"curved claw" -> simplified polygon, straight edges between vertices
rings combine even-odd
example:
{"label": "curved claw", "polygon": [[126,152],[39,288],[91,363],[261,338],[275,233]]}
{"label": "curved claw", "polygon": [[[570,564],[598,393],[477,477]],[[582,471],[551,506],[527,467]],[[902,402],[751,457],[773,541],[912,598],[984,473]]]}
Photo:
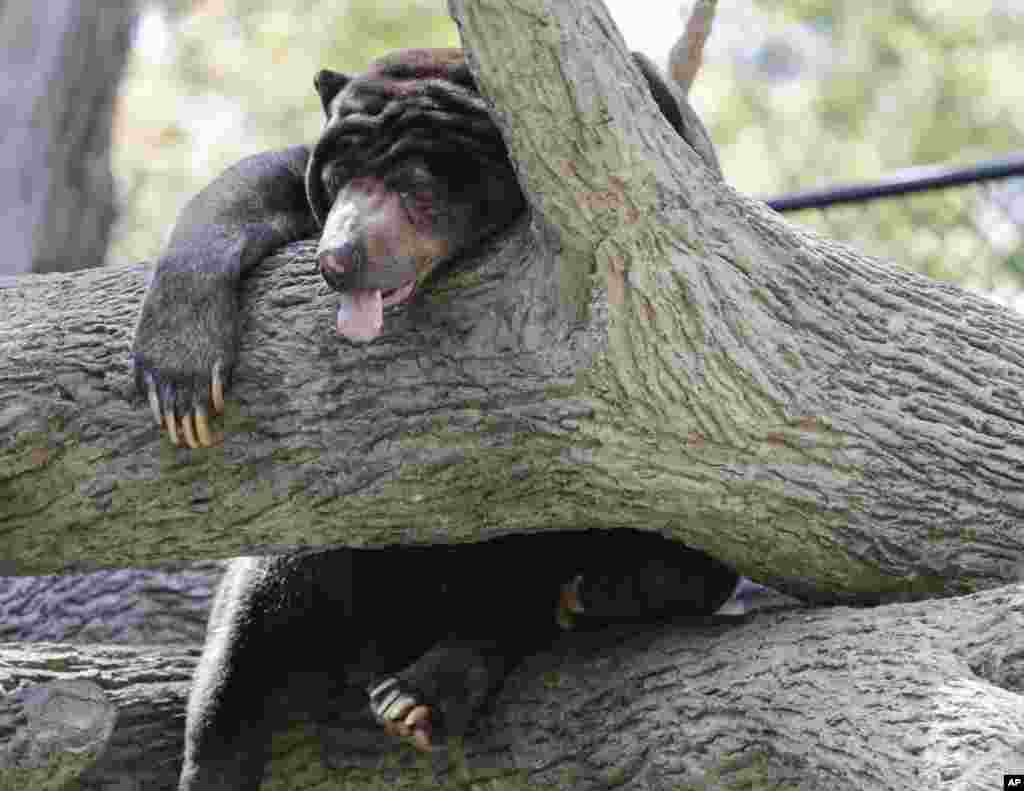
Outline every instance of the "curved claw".
{"label": "curved claw", "polygon": [[430,707],[417,701],[416,697],[404,689],[397,678],[391,677],[369,691],[371,709],[387,734],[408,740],[420,751],[429,752],[434,748],[431,742],[432,730],[431,716],[432,712]]}
{"label": "curved claw", "polygon": [[155,381],[152,374],[146,373],[144,376],[144,380],[148,397],[149,404],[156,423],[161,426],[163,425],[163,419],[159,396]]}
{"label": "curved claw", "polygon": [[181,422],[185,441],[189,448],[197,449],[202,446],[197,442],[195,433],[193,426],[192,415],[187,413],[182,417]]}
{"label": "curved claw", "polygon": [[407,730],[406,736],[411,735],[414,746],[421,751],[430,752],[433,748],[431,741],[430,708],[424,705],[418,705],[411,710],[406,717],[403,724]]}
{"label": "curved claw", "polygon": [[[176,387],[172,384],[157,385],[156,377],[151,373],[147,372],[142,375],[142,380],[151,412],[158,426],[166,428],[170,441],[179,448],[184,444],[193,449],[212,446],[220,443],[224,435],[210,431],[209,412],[205,403],[196,403],[191,412],[185,413],[179,420],[175,414],[175,404],[177,399],[179,408],[181,404]],[[222,363],[218,363],[213,367],[210,388],[210,399],[216,414],[224,411],[224,379]]]}
{"label": "curved claw", "polygon": [[176,446],[180,447],[181,443],[177,431],[176,420],[173,414],[168,414],[166,417],[166,425],[169,437],[172,443]]}
{"label": "curved claw", "polygon": [[423,752],[429,752],[433,750],[432,738],[431,709],[427,706],[420,704],[411,708],[402,720],[385,720],[382,724],[386,733],[391,736],[411,741],[414,747]]}
{"label": "curved claw", "polygon": [[214,365],[212,372],[211,387],[211,398],[214,410],[217,415],[224,411],[224,388],[222,368],[222,364],[219,362]]}
{"label": "curved claw", "polygon": [[197,406],[195,410],[195,421],[197,436],[200,444],[204,447],[212,447],[213,441],[210,430],[207,413],[205,407]]}

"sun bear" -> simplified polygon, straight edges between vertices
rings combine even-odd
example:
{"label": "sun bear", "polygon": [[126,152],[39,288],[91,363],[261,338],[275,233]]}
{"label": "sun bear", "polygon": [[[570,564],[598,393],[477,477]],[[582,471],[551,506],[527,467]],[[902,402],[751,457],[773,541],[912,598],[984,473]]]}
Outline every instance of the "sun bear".
{"label": "sun bear", "polygon": [[208,636],[189,697],[181,791],[258,790],[266,762],[270,738],[283,713],[274,707],[282,691],[291,708],[321,719],[330,713],[317,708],[344,684],[364,686],[371,710],[386,731],[425,750],[467,730],[472,717],[520,659],[548,644],[561,629],[633,619],[714,613],[751,584],[712,558],[654,534],[630,530],[519,534],[468,545],[316,550],[285,555],[234,559],[218,591],[208,626]]}
{"label": "sun bear", "polygon": [[[258,789],[275,721],[271,694],[310,674],[329,686],[365,681],[370,708],[386,730],[426,750],[447,734],[459,733],[516,661],[574,622],[675,613],[712,614],[742,585],[736,573],[709,557],[655,535],[633,531],[585,532],[506,537],[471,545],[320,550],[233,561],[218,591],[188,707],[181,790]],[[276,248],[295,240],[318,237],[318,271],[340,298],[335,330],[350,341],[370,342],[383,331],[384,311],[408,303],[434,270],[513,222],[527,209],[503,140],[459,50],[408,50],[381,57],[355,78],[324,70],[314,80],[327,119],[317,142],[246,158],[220,176],[185,205],[159,258],[143,304],[132,350],[137,387],[174,444],[197,448],[214,444],[208,416],[220,410],[236,357],[240,327],[238,288],[245,274]],[[633,56],[665,118],[718,175],[713,147],[696,115],[646,58]]]}

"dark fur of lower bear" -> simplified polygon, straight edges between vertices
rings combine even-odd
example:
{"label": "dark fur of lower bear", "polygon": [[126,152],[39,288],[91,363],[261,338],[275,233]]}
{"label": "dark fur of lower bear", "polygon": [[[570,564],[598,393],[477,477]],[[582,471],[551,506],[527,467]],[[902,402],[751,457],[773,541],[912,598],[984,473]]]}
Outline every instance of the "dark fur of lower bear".
{"label": "dark fur of lower bear", "polygon": [[[712,559],[656,537],[627,532],[619,534],[540,535],[504,539],[456,549],[435,547],[306,552],[233,561],[218,593],[188,709],[182,791],[258,788],[274,721],[271,692],[309,674],[322,678],[322,690],[367,675],[370,707],[388,731],[427,747],[447,732],[458,732],[511,666],[570,619],[714,611],[735,587],[737,575]],[[504,144],[459,50],[408,50],[380,58],[355,78],[324,70],[314,80],[327,118],[318,142],[247,158],[218,177],[185,206],[156,265],[141,311],[132,350],[137,386],[173,443],[195,447],[214,445],[208,414],[220,410],[235,360],[240,326],[238,292],[243,275],[273,250],[291,241],[317,236],[319,271],[339,296],[338,334],[352,342],[368,342],[383,332],[384,308],[406,304],[435,269],[517,219],[527,207]],[[663,115],[717,175],[718,165],[710,140],[692,109],[646,58],[634,56]]]}
{"label": "dark fur of lower bear", "polygon": [[207,640],[189,701],[181,791],[259,788],[271,735],[280,714],[272,706],[281,690],[304,689],[306,698],[292,694],[290,704],[318,716],[317,703],[344,684],[364,683],[377,716],[393,724],[420,712],[408,735],[431,745],[465,731],[471,717],[519,659],[545,645],[573,619],[592,625],[628,618],[712,614],[729,598],[739,582],[735,572],[709,557],[655,534],[620,530],[510,536],[470,545],[320,550],[273,557],[241,558],[233,561],[219,590],[209,622]]}

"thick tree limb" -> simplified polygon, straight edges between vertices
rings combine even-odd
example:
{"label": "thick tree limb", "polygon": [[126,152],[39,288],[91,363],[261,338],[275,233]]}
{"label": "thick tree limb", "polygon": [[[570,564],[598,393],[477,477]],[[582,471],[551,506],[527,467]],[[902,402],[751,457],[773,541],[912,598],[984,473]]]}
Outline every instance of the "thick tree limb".
{"label": "thick tree limb", "polygon": [[298,250],[261,268],[243,299],[249,317],[224,447],[199,453],[162,446],[141,405],[131,404],[127,348],[144,273],[138,269],[24,279],[0,292],[0,562],[19,573],[66,569],[76,564],[141,565],[169,559],[231,555],[304,544],[456,541],[513,531],[622,526],[660,530],[723,559],[756,579],[803,596],[870,600],[955,592],[1020,579],[1022,571],[1024,326],[1017,316],[948,285],[927,281],[807,234],[712,178],[658,115],[606,13],[589,3],[533,0],[513,7],[452,3],[534,209],[531,219],[393,319],[391,335],[364,348],[348,347],[330,332],[333,300]]}
{"label": "thick tree limb", "polygon": [[178,645],[200,643],[204,639],[209,608],[215,588],[222,574],[223,564],[210,561],[179,567],[152,569],[119,569],[55,576],[0,577],[0,642],[58,642]]}
{"label": "thick tree limb", "polygon": [[[765,612],[739,622],[678,623],[565,636],[550,652],[529,659],[508,681],[492,710],[465,742],[470,771],[497,770],[505,776],[501,789],[553,786],[572,789],[693,787],[732,788],[757,780],[758,786],[903,791],[914,786],[959,791],[996,788],[1003,772],[1024,772],[1024,586],[1013,586],[967,597],[870,609],[836,609]],[[132,780],[148,790],[174,787],[188,674],[197,654],[191,650],[7,644],[0,646],[0,686],[45,684],[87,677],[120,712],[107,750],[82,778],[82,789],[105,789]],[[323,734],[331,771],[322,768],[318,741],[297,731],[277,741],[267,789],[378,788],[394,776],[395,787],[429,787],[431,772],[444,770],[443,755],[430,768],[395,770],[395,748],[367,720],[363,695],[340,699],[338,722]],[[0,730],[0,757],[28,726],[17,719],[24,691],[7,697],[0,721],[15,724]]]}

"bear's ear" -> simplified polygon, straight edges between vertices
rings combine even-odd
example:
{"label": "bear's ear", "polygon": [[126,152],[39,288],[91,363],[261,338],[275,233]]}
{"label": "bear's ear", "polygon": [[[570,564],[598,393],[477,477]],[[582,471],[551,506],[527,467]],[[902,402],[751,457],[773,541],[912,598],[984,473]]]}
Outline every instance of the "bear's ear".
{"label": "bear's ear", "polygon": [[335,97],[352,79],[347,75],[325,69],[318,72],[314,78],[314,85],[319,95],[326,115],[330,115],[330,103]]}

